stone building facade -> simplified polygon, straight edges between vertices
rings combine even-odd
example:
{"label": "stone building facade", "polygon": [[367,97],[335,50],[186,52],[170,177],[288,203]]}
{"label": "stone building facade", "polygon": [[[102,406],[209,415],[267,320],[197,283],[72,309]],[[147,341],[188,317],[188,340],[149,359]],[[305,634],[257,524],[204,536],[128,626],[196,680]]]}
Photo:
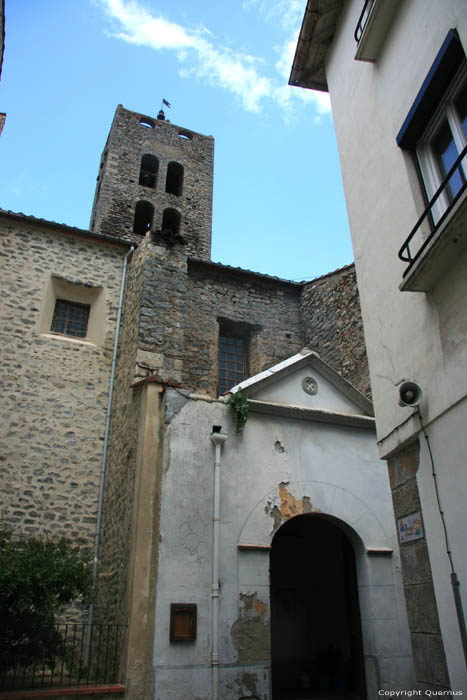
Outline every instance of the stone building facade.
{"label": "stone building facade", "polygon": [[[354,265],[302,284],[211,262],[211,218],[214,140],[169,123],[161,112],[156,119],[118,107],[102,157],[89,232],[6,212],[0,213],[5,278],[3,383],[9,395],[2,408],[2,513],[7,522],[26,531],[66,534],[96,548],[96,596],[93,621],[129,624],[121,667],[129,698],[170,700],[197,698],[277,698],[280,663],[268,643],[270,610],[267,575],[268,554],[280,527],[295,516],[306,517],[305,530],[323,527],[322,517],[330,519],[334,528],[321,568],[332,568],[332,538],[348,537],[339,564],[353,582],[348,623],[360,641],[338,648],[347,657],[340,676],[328,681],[344,693],[352,682],[362,694],[375,690],[378,677],[388,688],[391,677],[401,689],[410,680],[411,664],[398,568],[387,475],[381,475],[375,455],[367,364]],[[224,583],[206,587],[206,569],[214,563],[211,507],[214,497],[210,467],[214,452],[211,435],[222,434],[233,470],[227,480],[229,494],[238,487],[241,507],[223,490],[220,504],[227,498],[227,521],[220,521],[227,553],[219,558]],[[222,392],[242,384],[253,414],[246,440],[235,436]],[[199,609],[198,635],[185,646],[168,639],[171,603]],[[303,687],[318,689],[317,660],[327,649],[315,644],[305,660],[295,659]],[[256,502],[257,525],[248,531],[255,540],[234,542],[229,531],[230,517],[238,529]],[[237,576],[238,554],[244,545],[254,545],[251,556],[261,558],[260,568],[250,567],[250,554],[243,555],[241,587]],[[304,396],[307,367],[321,388],[316,404]],[[221,338],[242,350],[223,362]],[[55,323],[59,313],[71,314],[71,331]],[[251,649],[246,641],[250,629],[263,630]],[[225,384],[222,374],[235,364],[235,381]],[[78,333],[74,314],[89,314]],[[345,670],[353,658],[358,659],[358,675]],[[285,396],[267,387],[270,374]],[[276,690],[271,690],[271,665],[276,668]],[[172,674],[179,667],[195,669],[187,673]],[[219,598],[219,609],[210,608],[210,600]],[[368,556],[384,557],[377,566]],[[350,591],[340,590],[340,605]],[[301,592],[301,611],[308,605]]]}
{"label": "stone building facade", "polygon": [[[128,250],[128,244],[69,227],[6,212],[0,212],[0,243],[2,254],[2,295],[1,316],[3,397],[1,407],[2,441],[1,476],[1,515],[7,522],[27,533],[39,532],[52,536],[66,535],[79,543],[89,545],[94,539],[108,392],[123,259]],[[56,298],[91,303],[88,338],[80,339],[50,331]]]}

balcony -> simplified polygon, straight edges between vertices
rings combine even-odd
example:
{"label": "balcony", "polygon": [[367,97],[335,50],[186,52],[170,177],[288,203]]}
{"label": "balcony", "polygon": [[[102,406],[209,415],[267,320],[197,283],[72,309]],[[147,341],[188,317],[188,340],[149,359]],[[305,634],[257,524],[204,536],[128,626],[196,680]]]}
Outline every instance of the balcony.
{"label": "balcony", "polygon": [[436,220],[434,211],[446,195],[448,183],[455,172],[460,170],[462,161],[467,157],[467,146],[461,153],[449,171],[399,251],[398,255],[401,260],[409,264],[403,274],[403,280],[399,287],[401,291],[410,291],[425,292],[430,291],[439,279],[446,274],[451,266],[467,247],[467,180],[463,179],[463,184],[452,201],[441,216]]}
{"label": "balcony", "polygon": [[400,0],[365,0],[364,6],[360,16],[354,33],[354,37],[357,43],[357,50],[355,56],[355,60],[371,62],[376,62],[394,17],[399,5]]}

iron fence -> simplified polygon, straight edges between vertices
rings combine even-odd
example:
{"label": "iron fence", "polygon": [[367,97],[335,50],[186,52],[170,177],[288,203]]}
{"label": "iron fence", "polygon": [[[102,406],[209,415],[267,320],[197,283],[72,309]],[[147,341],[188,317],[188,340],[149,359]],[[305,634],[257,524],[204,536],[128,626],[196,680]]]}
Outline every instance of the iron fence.
{"label": "iron fence", "polygon": [[55,632],[59,642],[53,655],[29,666],[22,665],[12,668],[0,676],[0,689],[4,690],[33,688],[38,687],[59,687],[95,683],[119,683],[119,659],[126,632],[126,625],[92,624],[65,623],[55,625]]}

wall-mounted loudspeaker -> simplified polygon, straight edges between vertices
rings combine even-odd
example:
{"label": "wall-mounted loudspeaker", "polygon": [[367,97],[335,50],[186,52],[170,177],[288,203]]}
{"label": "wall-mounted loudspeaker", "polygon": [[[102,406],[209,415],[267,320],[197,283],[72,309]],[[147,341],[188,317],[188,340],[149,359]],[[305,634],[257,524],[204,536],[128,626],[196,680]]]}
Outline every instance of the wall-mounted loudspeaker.
{"label": "wall-mounted loudspeaker", "polygon": [[410,381],[405,381],[400,385],[399,390],[399,406],[405,406],[414,407],[419,405],[422,401],[423,395],[422,391],[418,384]]}

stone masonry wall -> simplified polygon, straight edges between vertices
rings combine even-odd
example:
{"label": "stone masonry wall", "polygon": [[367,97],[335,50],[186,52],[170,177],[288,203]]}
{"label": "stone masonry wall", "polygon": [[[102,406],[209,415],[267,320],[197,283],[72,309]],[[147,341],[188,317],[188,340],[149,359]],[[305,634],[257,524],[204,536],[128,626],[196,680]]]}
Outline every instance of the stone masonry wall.
{"label": "stone masonry wall", "polygon": [[180,244],[166,245],[155,235],[149,234],[144,241],[144,253],[145,257],[142,286],[140,318],[137,341],[138,345],[136,377],[141,378],[154,373],[164,380],[169,380],[173,383],[180,383],[182,379],[182,370],[184,359],[184,334],[189,293],[187,289],[187,268],[186,247]]}
{"label": "stone masonry wall", "polygon": [[224,267],[195,261],[189,261],[188,272],[188,286],[185,311],[185,349],[183,375],[183,386],[213,396],[217,395],[217,361],[219,326],[218,317],[239,324],[247,324],[246,334],[249,330],[248,375],[251,376],[300,351],[305,344],[300,313],[300,285]]}
{"label": "stone masonry wall", "polygon": [[135,251],[129,264],[125,288],[115,379],[107,465],[106,485],[103,505],[102,534],[99,552],[98,581],[96,612],[98,621],[127,624],[127,592],[130,539],[133,511],[135,479],[136,445],[138,431],[139,403],[135,398],[132,387],[135,376],[137,345],[142,290],[144,247]]}
{"label": "stone masonry wall", "polygon": [[[400,544],[401,566],[417,682],[420,690],[430,690],[441,694],[449,688],[449,677],[440,627],[426,537]],[[420,511],[421,506],[416,476],[419,465],[419,442],[416,441],[401,450],[388,460],[388,467],[396,524],[399,518]]]}
{"label": "stone masonry wall", "polygon": [[368,364],[354,264],[346,267],[312,281],[303,284],[301,310],[305,332],[305,344],[311,349],[319,353],[321,359],[329,364],[363,393],[371,398]]}
{"label": "stone masonry wall", "polygon": [[[179,127],[166,120],[157,120],[130,111],[118,106],[101,162],[91,220],[91,230],[128,239],[139,243],[143,237],[133,232],[135,206],[138,201],[150,202],[155,207],[153,230],[161,229],[163,211],[167,208],[173,208],[182,214],[180,232],[187,242],[188,254],[205,259],[210,259],[211,238],[214,139]],[[152,154],[159,159],[159,169],[155,188],[139,185],[141,157],[145,154]],[[180,164],[184,167],[183,188],[180,196],[165,193],[167,167],[171,160]]]}
{"label": "stone masonry wall", "polygon": [[[1,439],[0,446],[1,516],[18,531],[55,536],[66,535],[76,542],[91,546],[94,538],[108,391],[123,258],[127,247],[101,242],[62,230],[43,222],[3,214],[0,218],[0,241],[2,264],[1,344],[2,350],[1,374],[2,400],[0,407]],[[100,346],[77,339],[41,332],[40,319],[44,303],[44,293],[51,274],[71,282],[105,288],[105,332]]]}

